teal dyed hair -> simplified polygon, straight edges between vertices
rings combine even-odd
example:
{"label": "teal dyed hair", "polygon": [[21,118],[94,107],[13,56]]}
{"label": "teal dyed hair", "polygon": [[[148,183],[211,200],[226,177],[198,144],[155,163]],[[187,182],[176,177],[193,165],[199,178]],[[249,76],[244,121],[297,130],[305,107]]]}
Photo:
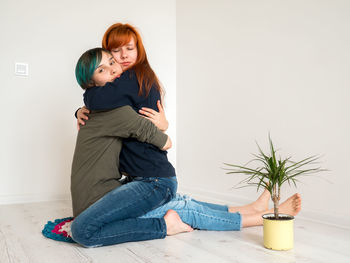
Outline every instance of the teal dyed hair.
{"label": "teal dyed hair", "polygon": [[93,77],[94,72],[99,65],[101,61],[102,57],[102,52],[104,52],[111,53],[107,50],[102,48],[95,48],[93,49],[87,50],[86,52],[82,54],[78,61],[76,65],[75,71],[75,75],[78,83],[83,89],[86,89],[93,86],[92,75]]}

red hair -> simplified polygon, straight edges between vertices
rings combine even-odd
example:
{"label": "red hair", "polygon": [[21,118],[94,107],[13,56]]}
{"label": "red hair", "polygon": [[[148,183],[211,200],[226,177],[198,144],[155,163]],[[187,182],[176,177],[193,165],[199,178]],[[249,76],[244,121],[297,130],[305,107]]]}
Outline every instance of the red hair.
{"label": "red hair", "polygon": [[143,45],[141,37],[137,30],[132,26],[128,24],[116,23],[109,27],[105,33],[103,37],[102,43],[102,47],[110,51],[121,46],[125,45],[130,42],[132,36],[134,39],[138,54],[135,64],[130,68],[134,69],[139,85],[139,95],[148,95],[153,85],[162,95],[163,91],[156,75],[152,69],[148,61],[145,49]]}

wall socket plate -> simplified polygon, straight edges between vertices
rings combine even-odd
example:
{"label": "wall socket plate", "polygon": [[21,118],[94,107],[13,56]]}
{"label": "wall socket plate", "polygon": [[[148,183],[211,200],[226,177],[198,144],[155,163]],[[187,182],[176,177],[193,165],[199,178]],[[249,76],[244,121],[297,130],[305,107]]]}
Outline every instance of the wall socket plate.
{"label": "wall socket plate", "polygon": [[16,61],[15,66],[15,75],[20,76],[27,76],[29,75],[28,68],[28,64],[26,63],[17,63]]}

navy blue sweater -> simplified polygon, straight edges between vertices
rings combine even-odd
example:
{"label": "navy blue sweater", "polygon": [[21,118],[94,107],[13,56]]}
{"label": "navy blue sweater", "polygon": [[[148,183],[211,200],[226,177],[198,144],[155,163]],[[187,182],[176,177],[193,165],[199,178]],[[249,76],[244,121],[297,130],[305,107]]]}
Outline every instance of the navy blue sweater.
{"label": "navy blue sweater", "polygon": [[[160,100],[160,94],[153,86],[148,96],[138,96],[139,87],[135,72],[132,70],[128,70],[121,75],[120,78],[108,83],[104,86],[100,86],[87,89],[84,94],[84,102],[87,108],[92,111],[101,110],[108,110],[127,105],[131,105],[136,112],[143,107],[153,108],[151,109],[158,111],[157,104],[157,100]],[[137,141],[136,139],[129,138],[127,139],[123,139],[123,146],[120,155],[120,170],[134,177],[168,177],[175,176],[175,170],[167,158],[167,153],[150,144]]]}

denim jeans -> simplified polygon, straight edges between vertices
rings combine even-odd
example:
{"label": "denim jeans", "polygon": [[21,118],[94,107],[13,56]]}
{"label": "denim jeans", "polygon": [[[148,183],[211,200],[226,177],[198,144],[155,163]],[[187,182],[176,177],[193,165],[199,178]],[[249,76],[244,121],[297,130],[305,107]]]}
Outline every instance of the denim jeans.
{"label": "denim jeans", "polygon": [[138,218],[142,215],[166,203],[176,196],[177,182],[176,177],[162,178],[164,177],[135,177],[133,181],[117,188],[108,193],[76,217],[73,222],[71,228],[73,240],[86,247],[95,247],[115,244],[132,241],[137,241],[164,238],[166,235],[166,225],[163,218]]}
{"label": "denim jeans", "polygon": [[178,213],[182,220],[184,222],[194,228],[205,230],[227,231],[232,230],[240,230],[242,226],[241,223],[241,217],[240,213],[230,213],[227,206],[202,202],[193,199],[188,196],[184,195],[177,194],[176,197],[169,202],[158,208],[149,212],[139,218],[162,218],[169,209],[173,209]]}

